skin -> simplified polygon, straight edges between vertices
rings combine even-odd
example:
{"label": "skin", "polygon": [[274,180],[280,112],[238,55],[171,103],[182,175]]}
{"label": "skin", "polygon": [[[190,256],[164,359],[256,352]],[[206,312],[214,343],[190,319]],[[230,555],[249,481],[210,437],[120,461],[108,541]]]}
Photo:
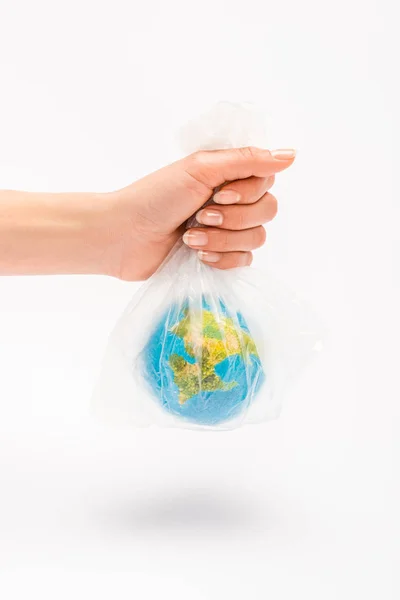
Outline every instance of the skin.
{"label": "skin", "polygon": [[[277,199],[269,192],[276,174],[290,166],[296,157],[293,150],[267,150],[248,147],[235,149],[198,152],[163,168],[120,190],[104,194],[49,194],[0,191],[0,274],[56,274],[69,273],[104,274],[131,281],[147,279],[158,267],[181,235],[186,244],[197,251],[200,259],[216,268],[223,269],[249,265],[252,259],[252,251],[264,244],[266,236],[263,225],[275,217],[277,210]],[[201,226],[185,231],[185,221],[194,214]],[[202,205],[212,196],[214,188],[223,186],[214,197],[215,205],[202,209]]]}

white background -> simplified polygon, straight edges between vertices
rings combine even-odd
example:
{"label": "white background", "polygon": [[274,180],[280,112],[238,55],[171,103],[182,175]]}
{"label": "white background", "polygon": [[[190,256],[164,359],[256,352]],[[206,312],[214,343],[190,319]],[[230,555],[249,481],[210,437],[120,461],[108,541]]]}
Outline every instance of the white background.
{"label": "white background", "polygon": [[267,247],[257,253],[256,266],[267,265],[293,288],[310,299],[331,332],[324,352],[305,373],[277,422],[219,434],[166,430],[112,431],[94,424],[89,415],[90,396],[110,329],[137,286],[102,277],[1,278],[0,283],[0,596],[5,599],[39,598],[242,599],[391,599],[397,597],[394,558],[399,536],[395,468],[399,447],[394,435],[399,403],[398,284],[394,261],[399,215],[395,206],[394,171],[399,161],[395,113],[400,101],[397,89],[398,20],[396,0],[302,0],[237,0],[102,1],[0,0],[0,188],[39,190],[113,190],[170,161],[175,156],[171,141],[178,126],[216,100],[250,100],[266,108],[270,118],[270,147],[297,147],[296,165],[278,179],[275,192],[280,202],[280,215],[270,227]]}

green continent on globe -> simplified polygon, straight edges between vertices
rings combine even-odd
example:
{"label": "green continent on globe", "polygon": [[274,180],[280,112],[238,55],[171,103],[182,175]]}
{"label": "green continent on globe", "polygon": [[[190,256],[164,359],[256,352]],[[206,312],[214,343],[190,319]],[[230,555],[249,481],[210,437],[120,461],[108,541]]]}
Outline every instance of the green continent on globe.
{"label": "green continent on globe", "polygon": [[230,356],[239,355],[245,360],[249,359],[250,355],[258,356],[255,344],[248,332],[237,325],[231,317],[221,316],[218,321],[210,310],[190,311],[186,308],[180,321],[171,328],[171,332],[183,340],[186,353],[196,361],[194,363],[188,362],[184,357],[174,353],[169,357],[169,362],[174,374],[174,382],[179,390],[179,403],[182,404],[200,392],[228,391],[238,385],[237,381],[224,382],[215,371],[215,366]]}

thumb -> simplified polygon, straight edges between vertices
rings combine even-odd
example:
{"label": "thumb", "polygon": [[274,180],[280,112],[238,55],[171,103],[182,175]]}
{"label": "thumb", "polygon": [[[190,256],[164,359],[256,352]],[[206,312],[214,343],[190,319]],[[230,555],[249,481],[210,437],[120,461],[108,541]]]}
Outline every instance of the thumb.
{"label": "thumb", "polygon": [[268,177],[286,169],[292,164],[295,158],[295,150],[289,149],[272,151],[253,147],[246,147],[225,150],[207,151],[197,152],[183,159],[186,173],[199,183],[207,187],[209,191],[229,181],[248,178],[252,176],[261,177]]}
{"label": "thumb", "polygon": [[135,196],[138,200],[141,217],[152,224],[155,229],[171,232],[197,211],[212,195],[215,188],[225,183],[254,176],[259,177],[267,177],[285,169],[293,163],[295,156],[295,150],[278,150],[272,151],[250,147],[243,148],[197,152],[165,167],[134,183]]}

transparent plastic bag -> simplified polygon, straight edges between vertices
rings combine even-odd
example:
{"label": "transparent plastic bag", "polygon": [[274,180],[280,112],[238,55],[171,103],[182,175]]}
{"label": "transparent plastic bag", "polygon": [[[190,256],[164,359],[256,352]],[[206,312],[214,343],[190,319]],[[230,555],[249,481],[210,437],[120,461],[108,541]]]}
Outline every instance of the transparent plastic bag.
{"label": "transparent plastic bag", "polygon": [[[283,393],[319,345],[320,333],[312,311],[283,286],[264,274],[248,267],[222,271],[214,269],[200,261],[196,253],[179,241],[157,272],[139,290],[122,316],[110,338],[102,372],[95,396],[95,411],[108,421],[144,426],[153,424],[168,426],[210,429],[232,429],[244,423],[256,423],[275,418],[279,415]],[[185,126],[183,134],[185,151],[243,146],[262,142],[263,130],[259,114],[247,106],[219,103],[212,112]],[[187,226],[196,226],[196,220],[190,219]]]}

